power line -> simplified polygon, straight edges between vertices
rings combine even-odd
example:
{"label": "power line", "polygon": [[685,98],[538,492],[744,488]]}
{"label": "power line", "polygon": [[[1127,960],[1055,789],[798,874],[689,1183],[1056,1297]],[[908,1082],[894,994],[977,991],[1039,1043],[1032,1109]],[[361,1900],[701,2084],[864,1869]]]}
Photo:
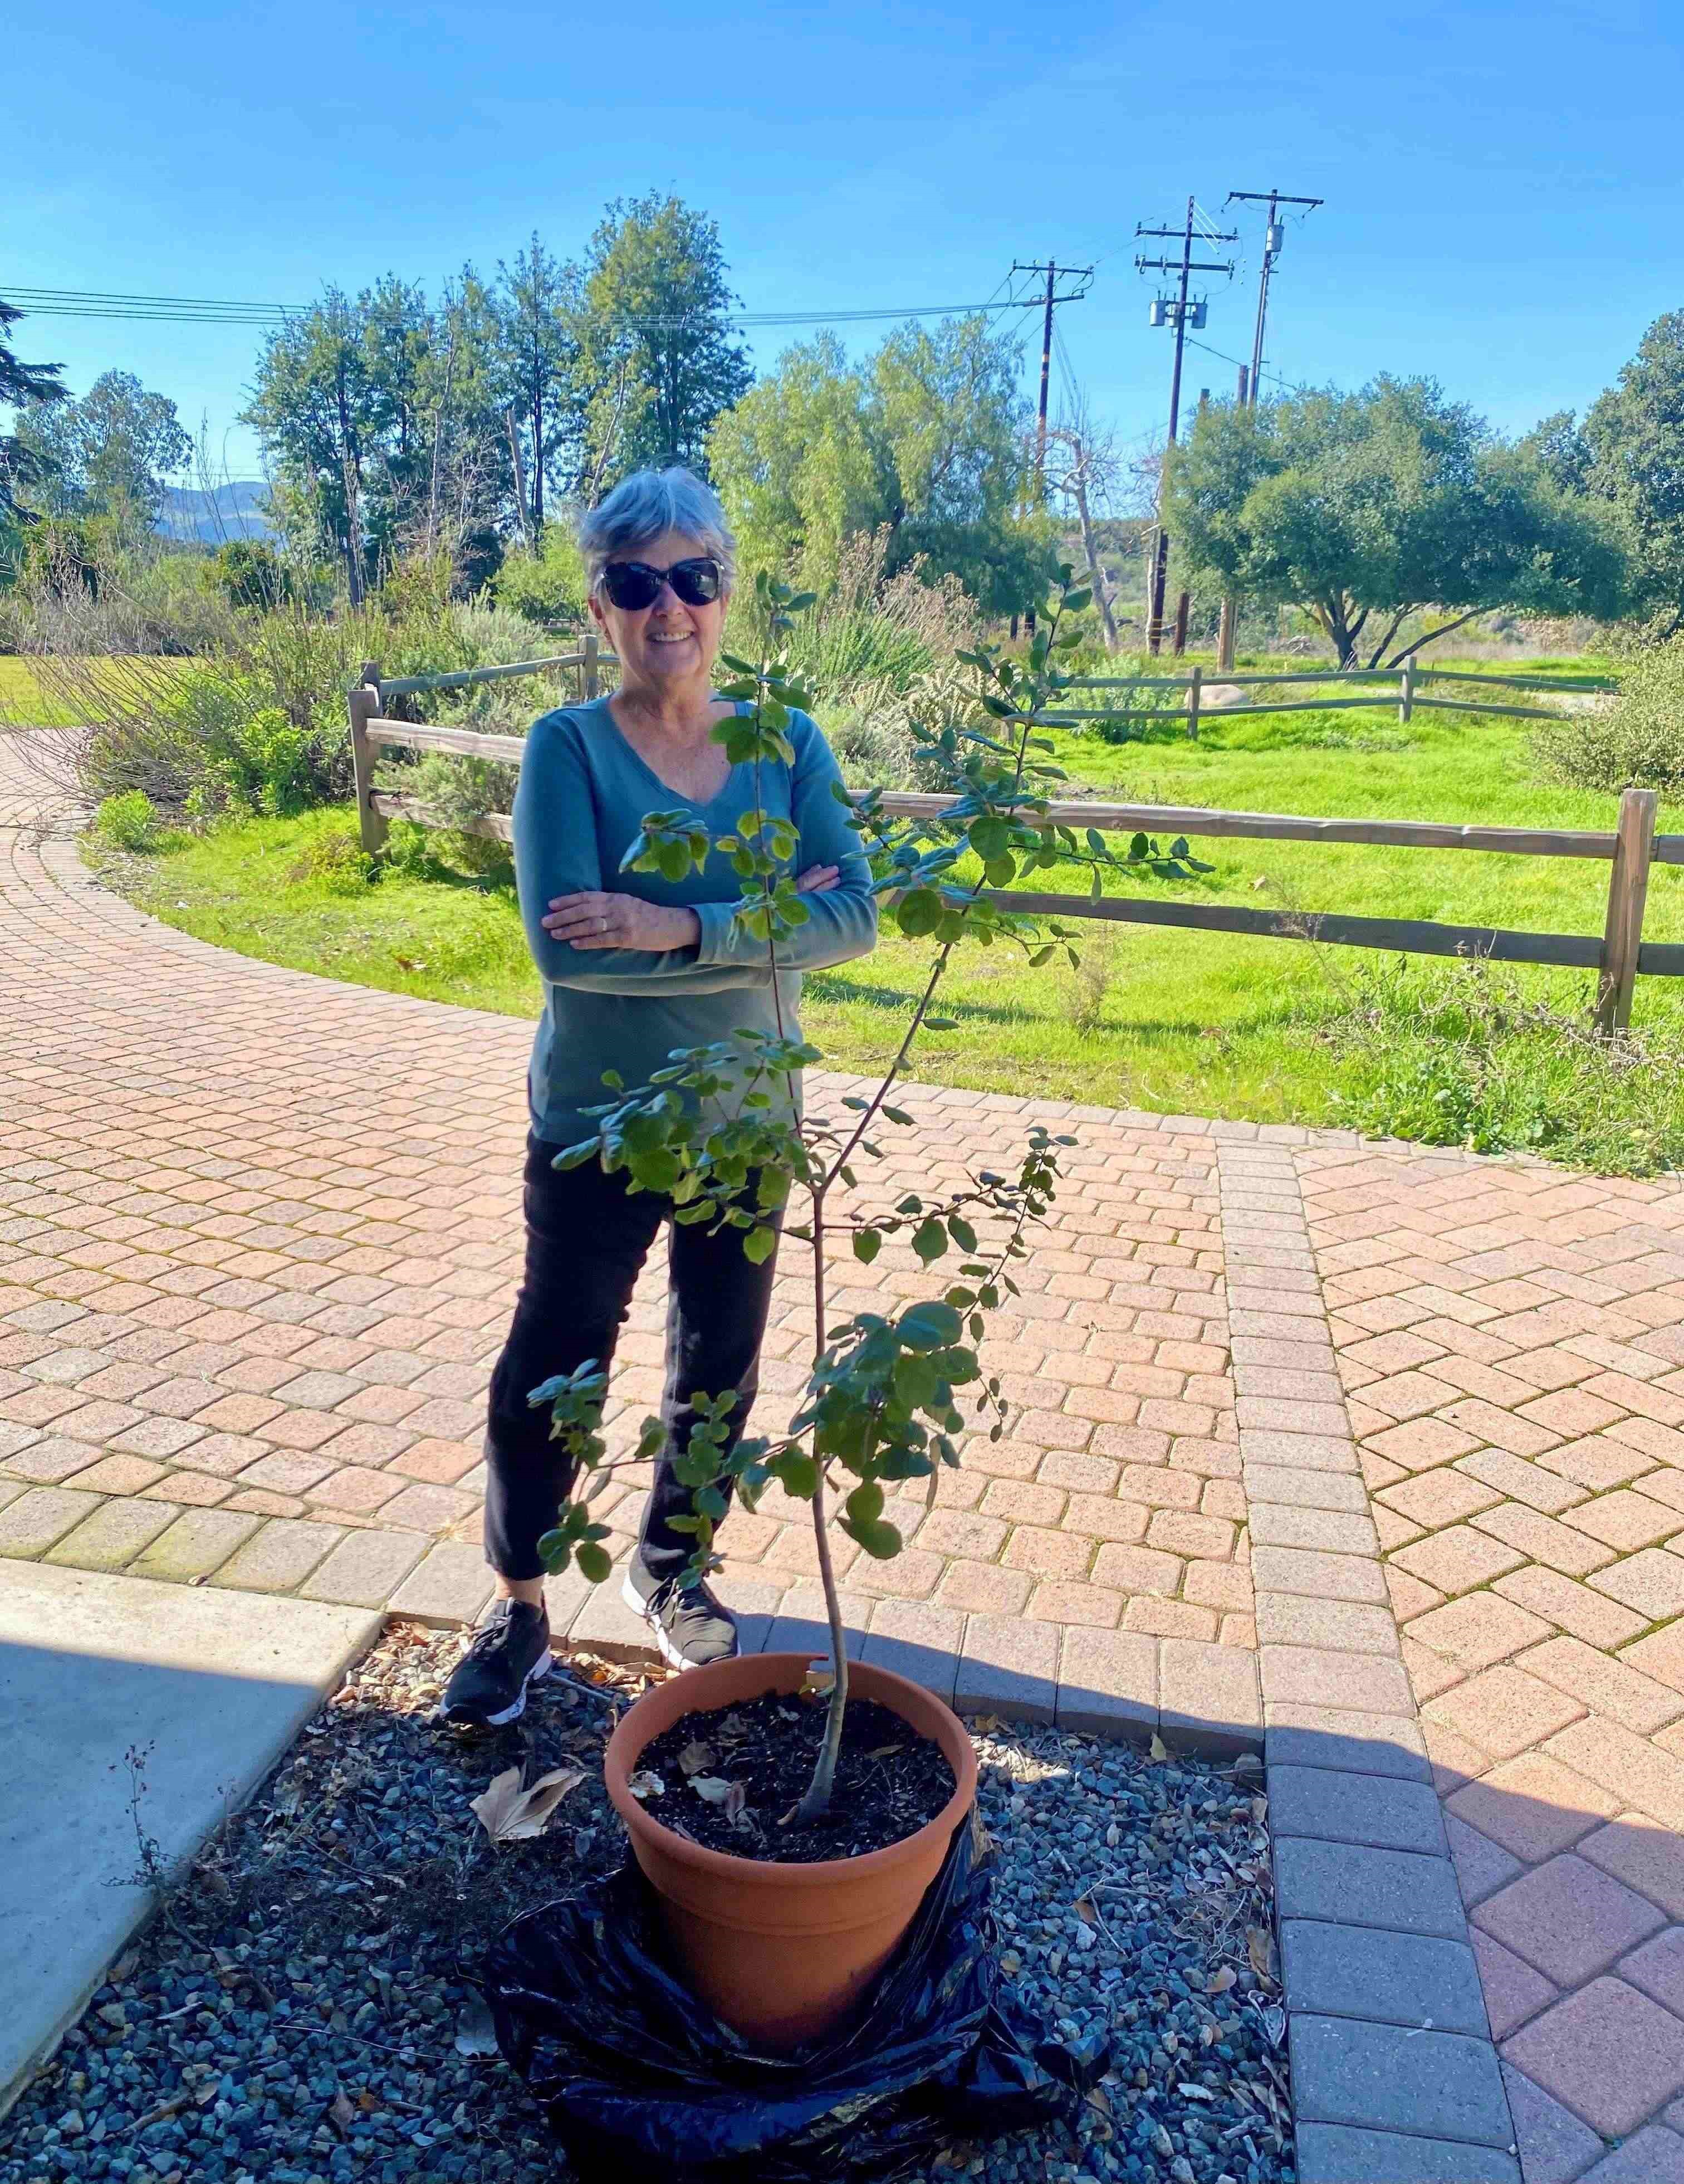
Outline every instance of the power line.
{"label": "power line", "polygon": [[[151,296],[0,284],[0,293],[32,316],[112,319],[138,322],[258,325],[277,325],[307,314],[314,306],[205,298]],[[899,307],[863,307],[803,312],[736,312],[725,315],[729,323],[744,328],[813,326],[1003,314],[1032,307],[1040,298],[1014,297],[997,300],[997,296],[981,303],[928,304]],[[641,331],[676,330],[693,322],[693,314],[624,315],[613,323]]]}

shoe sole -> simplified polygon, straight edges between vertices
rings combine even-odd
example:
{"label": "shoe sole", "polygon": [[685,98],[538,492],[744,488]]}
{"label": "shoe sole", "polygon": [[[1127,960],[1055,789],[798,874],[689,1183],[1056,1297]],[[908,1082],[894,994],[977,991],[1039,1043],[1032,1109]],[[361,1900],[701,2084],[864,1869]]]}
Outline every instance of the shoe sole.
{"label": "shoe sole", "polygon": [[[678,1670],[711,1664],[690,1660],[673,1643],[657,1618],[652,1614],[628,1573],[623,1582],[621,1591],[622,1599],[644,1623],[654,1637],[658,1649],[666,1664]],[[731,1655],[717,1657],[722,1658],[736,1658],[741,1651],[739,1633]]]}
{"label": "shoe sole", "polygon": [[454,1727],[501,1727],[518,1719],[525,1713],[529,1686],[547,1676],[553,1665],[553,1653],[547,1647],[529,1670],[512,1705],[502,1711],[481,1717],[444,1714],[440,1717],[449,1725]]}

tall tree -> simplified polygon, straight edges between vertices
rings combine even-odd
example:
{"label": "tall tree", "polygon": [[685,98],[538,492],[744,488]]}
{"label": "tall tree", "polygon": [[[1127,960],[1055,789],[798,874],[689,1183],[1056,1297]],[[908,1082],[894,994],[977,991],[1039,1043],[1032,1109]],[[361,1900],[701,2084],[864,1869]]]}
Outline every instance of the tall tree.
{"label": "tall tree", "polygon": [[715,418],[739,400],[753,381],[746,354],[732,332],[732,297],[716,222],[672,196],[653,192],[642,198],[611,202],[591,242],[584,286],[581,332],[591,435],[597,448],[612,445],[604,470],[621,471],[645,464],[683,463],[704,468],[708,435]]}
{"label": "tall tree", "polygon": [[1684,627],[1684,309],[1665,314],[1648,330],[1633,359],[1623,368],[1616,385],[1601,396],[1586,417],[1581,443],[1586,483],[1618,510],[1631,535],[1637,599],[1669,635]]}
{"label": "tall tree", "polygon": [[925,555],[936,571],[956,573],[991,611],[1010,612],[1031,598],[1048,557],[1040,523],[1019,520],[1028,412],[1017,389],[1018,350],[978,317],[946,323],[932,333],[914,325],[898,331],[857,368],[850,367],[834,334],[787,350],[774,371],[714,425],[709,460],[751,564],[798,576],[804,588],[823,588],[833,578],[842,543],[857,532],[888,527],[887,574]]}
{"label": "tall tree", "polygon": [[501,263],[495,297],[517,513],[529,545],[542,538],[547,485],[565,493],[576,470],[580,421],[577,403],[579,273],[575,267],[556,261],[535,233],[511,265]]}
{"label": "tall tree", "polygon": [[180,424],[175,403],[160,393],[147,389],[133,374],[114,370],[103,375],[81,398],[64,400],[23,421],[19,437],[35,452],[43,471],[36,496],[43,512],[56,515],[85,515],[109,517],[130,530],[151,530],[161,512],[167,477],[192,461],[192,443]]}
{"label": "tall tree", "polygon": [[275,498],[281,510],[297,504],[307,512],[319,545],[343,564],[352,604],[360,604],[371,572],[368,472],[389,410],[371,376],[367,335],[370,298],[365,295],[354,303],[337,288],[328,288],[321,301],[269,337],[258,362],[253,398],[241,417],[257,432],[266,454],[279,469],[283,492]]}
{"label": "tall tree", "polygon": [[[24,314],[0,298],[0,409],[26,412],[47,409],[69,398],[56,365],[31,365],[19,360],[9,343],[10,331]],[[16,521],[20,513],[16,496],[17,488],[40,483],[42,476],[41,457],[14,433],[0,434],[0,521]]]}
{"label": "tall tree", "polygon": [[803,589],[827,590],[836,578],[842,548],[848,538],[886,522],[888,495],[884,455],[874,431],[866,380],[848,365],[839,339],[828,331],[785,352],[772,375],[762,379],[714,422],[709,442],[709,463],[731,515],[745,566],[793,577]]}
{"label": "tall tree", "polygon": [[1434,638],[1494,608],[1606,616],[1620,611],[1626,595],[1626,558],[1615,528],[1592,503],[1566,492],[1529,448],[1505,446],[1466,406],[1449,402],[1433,382],[1379,378],[1357,394],[1314,391],[1248,409],[1227,402],[1203,406],[1188,443],[1171,453],[1166,521],[1190,573],[1219,578],[1225,589],[1309,610],[1344,663],[1356,664],[1363,644],[1377,666],[1410,612],[1429,607],[1461,610]]}

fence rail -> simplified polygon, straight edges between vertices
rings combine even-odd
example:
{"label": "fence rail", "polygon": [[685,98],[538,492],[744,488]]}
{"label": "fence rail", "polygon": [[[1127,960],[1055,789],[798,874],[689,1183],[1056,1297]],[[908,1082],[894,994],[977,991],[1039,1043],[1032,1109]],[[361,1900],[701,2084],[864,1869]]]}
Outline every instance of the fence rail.
{"label": "fence rail", "polygon": [[[988,900],[1026,913],[1237,933],[1432,956],[1481,956],[1491,960],[1595,970],[1598,975],[1595,1013],[1598,1033],[1608,1038],[1627,1028],[1637,976],[1684,977],[1684,944],[1643,942],[1642,930],[1650,871],[1653,864],[1684,865],[1684,834],[1658,835],[1654,791],[1626,789],[1613,830],[1538,829],[1279,815],[1158,805],[1063,801],[1048,805],[1054,823],[1107,833],[1147,831],[1198,838],[1283,840],[1602,860],[1611,866],[1603,937],[1553,934],[1333,912],[1299,913],[1153,898],[1075,897],[1016,890],[991,893]],[[381,699],[408,688],[461,687],[451,678],[407,678],[405,684],[381,682],[377,664],[367,663],[363,683],[348,693],[349,722],[361,839],[366,851],[376,854],[393,819],[510,841],[509,814],[458,821],[408,794],[376,788],[373,772],[377,750],[388,748],[474,756],[518,769],[525,755],[524,739],[459,729],[427,727],[381,716]],[[938,794],[895,791],[883,794],[879,806],[888,816],[938,820],[951,801]],[[594,695],[596,651],[545,664],[578,666]],[[478,671],[479,677],[515,671]]]}
{"label": "fence rail", "polygon": [[[1549,708],[1425,695],[1418,686],[1426,682],[1459,682],[1569,694],[1606,694],[1617,690],[1617,683],[1604,677],[1503,676],[1470,671],[1420,666],[1412,655],[1394,669],[1351,669],[1217,672],[1208,681],[1203,666],[1195,666],[1186,676],[1112,677],[1085,675],[1070,679],[1075,690],[1178,691],[1185,694],[1185,710],[1187,736],[1196,739],[1211,688],[1336,683],[1364,686],[1353,694],[1264,704],[1261,710],[1276,714],[1367,709],[1377,701],[1364,691],[1396,688],[1399,722],[1409,722],[1416,708],[1489,713],[1526,719],[1552,720],[1559,716]],[[1038,716],[1046,726],[1078,726],[1089,721],[1164,719],[1159,708],[1114,706],[1094,709],[1062,708]]]}

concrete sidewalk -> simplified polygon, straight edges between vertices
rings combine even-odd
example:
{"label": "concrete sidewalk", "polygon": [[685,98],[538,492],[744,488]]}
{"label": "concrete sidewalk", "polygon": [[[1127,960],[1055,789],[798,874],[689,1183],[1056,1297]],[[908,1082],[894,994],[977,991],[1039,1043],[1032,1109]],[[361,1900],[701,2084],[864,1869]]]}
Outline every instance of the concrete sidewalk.
{"label": "concrete sidewalk", "polygon": [[149,1890],[136,1882],[142,1859],[137,1824],[168,1870],[178,1868],[228,1812],[244,1802],[351,1663],[376,1636],[384,1618],[375,1612],[15,1563],[0,1563],[0,1719],[6,1724],[6,1764],[0,1771],[0,1962],[6,1968],[0,2021],[0,2114],[82,2007],[127,1938],[152,1909]]}

